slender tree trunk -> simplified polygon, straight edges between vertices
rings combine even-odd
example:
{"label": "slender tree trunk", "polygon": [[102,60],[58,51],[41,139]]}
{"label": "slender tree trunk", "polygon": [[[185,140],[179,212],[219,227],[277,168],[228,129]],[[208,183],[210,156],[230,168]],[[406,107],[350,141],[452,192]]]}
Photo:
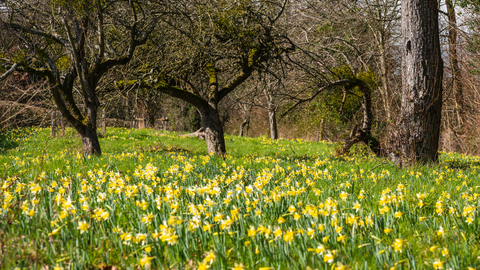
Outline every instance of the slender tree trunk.
{"label": "slender tree trunk", "polygon": [[248,123],[247,119],[244,119],[244,120],[240,126],[239,135],[239,137],[243,137],[244,135],[244,130],[245,128]]}
{"label": "slender tree trunk", "polygon": [[250,105],[250,108],[248,107],[249,105],[243,104],[243,109],[242,107],[244,114],[244,118],[242,124],[240,125],[239,136],[240,137],[246,136],[245,128],[247,127],[247,130],[250,120],[250,112],[252,107]]}
{"label": "slender tree trunk", "polygon": [[391,115],[391,100],[390,93],[389,72],[387,63],[387,59],[385,47],[385,43],[383,33],[377,33],[380,37],[379,46],[380,59],[381,81],[382,84],[381,91],[384,107],[386,114],[387,122],[390,122],[392,118]]}
{"label": "slender tree trunk", "polygon": [[270,136],[272,140],[274,140],[278,139],[278,132],[276,116],[276,108],[275,99],[273,95],[267,90],[266,89],[264,90],[267,102],[267,109],[269,118]]}
{"label": "slender tree trunk", "polygon": [[448,36],[449,46],[449,52],[450,62],[452,73],[453,85],[453,89],[455,96],[455,114],[457,122],[455,128],[460,130],[464,122],[465,114],[465,110],[463,88],[461,74],[458,60],[457,47],[457,29],[455,9],[454,5],[452,0],[446,0],[447,11],[449,24],[449,32]]}
{"label": "slender tree trunk", "polygon": [[403,44],[402,55],[402,94],[400,118],[397,129],[393,135],[393,145],[396,150],[389,154],[392,160],[401,166],[405,163],[411,164],[416,162],[425,163],[437,160],[441,119],[443,63],[440,50],[438,23],[438,6],[436,0],[403,0],[401,4]]}
{"label": "slender tree trunk", "polygon": [[248,128],[249,123],[250,119],[249,117],[245,117],[241,125],[240,126],[239,137],[247,136],[246,135],[245,129],[246,127]]}
{"label": "slender tree trunk", "polygon": [[271,139],[274,140],[278,139],[278,133],[276,115],[276,111],[274,110],[269,110],[268,114],[269,116],[270,134]]}
{"label": "slender tree trunk", "polygon": [[106,132],[106,116],[105,107],[102,112],[102,134],[104,134],[105,136]]}
{"label": "slender tree trunk", "polygon": [[207,148],[209,154],[215,154],[224,157],[226,153],[226,149],[223,128],[218,111],[216,106],[209,105],[204,107],[199,110],[201,115],[202,120],[202,124],[205,131],[205,137]]}
{"label": "slender tree trunk", "polygon": [[319,130],[318,132],[317,141],[321,141],[323,139],[324,127],[324,118],[322,118],[320,122]]}

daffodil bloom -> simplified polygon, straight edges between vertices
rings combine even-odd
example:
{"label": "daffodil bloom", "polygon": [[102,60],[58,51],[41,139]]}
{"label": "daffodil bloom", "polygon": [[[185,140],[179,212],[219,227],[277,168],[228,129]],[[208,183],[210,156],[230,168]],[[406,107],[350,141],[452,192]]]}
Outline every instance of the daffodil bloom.
{"label": "daffodil bloom", "polygon": [[398,251],[402,252],[402,249],[405,241],[401,239],[395,239],[394,244],[393,242],[392,246],[396,252]]}
{"label": "daffodil bloom", "polygon": [[51,233],[48,234],[48,236],[53,236],[59,233],[59,232],[61,228],[62,227],[54,229]]}
{"label": "daffodil bloom", "polygon": [[80,221],[77,229],[80,230],[81,234],[82,234],[87,231],[90,226],[87,222],[81,221]]}
{"label": "daffodil bloom", "polygon": [[345,240],[346,239],[346,235],[341,235],[340,233],[340,237],[339,235],[336,240],[338,241],[336,242],[341,242]]}
{"label": "daffodil bloom", "polygon": [[257,232],[253,226],[250,226],[250,229],[248,231],[248,237],[255,238],[255,236]]}
{"label": "daffodil bloom", "polygon": [[148,214],[143,216],[142,218],[142,222],[145,224],[150,224],[154,217],[155,216],[151,213]]}
{"label": "daffodil bloom", "polygon": [[283,237],[285,242],[289,242],[293,241],[293,240],[295,233],[295,232],[290,230],[286,232]]}
{"label": "daffodil bloom", "polygon": [[205,270],[209,269],[210,266],[206,263],[208,262],[201,262],[198,266],[198,268],[196,269],[201,270]]}
{"label": "daffodil bloom", "polygon": [[443,269],[443,264],[445,263],[437,259],[435,259],[432,266],[433,266],[434,269]]}
{"label": "daffodil bloom", "polygon": [[213,251],[209,251],[211,252],[208,252],[206,258],[205,256],[205,261],[209,263],[213,263],[213,261],[214,261],[216,257],[214,252]]}
{"label": "daffodil bloom", "polygon": [[356,202],[353,207],[356,211],[357,213],[361,208],[361,207],[360,203]]}
{"label": "daffodil bloom", "polygon": [[244,264],[239,264],[235,263],[235,265],[233,269],[234,270],[241,270],[245,269],[243,265]]}
{"label": "daffodil bloom", "polygon": [[447,257],[449,256],[449,251],[446,247],[444,248],[443,248],[441,252],[442,254],[442,256]]}
{"label": "daffodil bloom", "polygon": [[277,228],[274,232],[274,236],[277,237],[278,237],[282,234],[282,230],[279,228]]}
{"label": "daffodil bloom", "polygon": [[468,216],[466,220],[466,221],[469,225],[472,224],[474,220],[472,216]]}
{"label": "daffodil bloom", "polygon": [[323,236],[322,242],[325,243],[329,240],[330,236],[325,236],[324,238]]}
{"label": "daffodil bloom", "polygon": [[330,264],[333,263],[334,259],[334,255],[329,251],[328,252],[324,254],[324,262],[326,262]]}
{"label": "daffodil bloom", "polygon": [[140,260],[140,265],[146,269],[149,269],[151,266],[151,261],[156,257],[149,257],[148,255],[144,255]]}

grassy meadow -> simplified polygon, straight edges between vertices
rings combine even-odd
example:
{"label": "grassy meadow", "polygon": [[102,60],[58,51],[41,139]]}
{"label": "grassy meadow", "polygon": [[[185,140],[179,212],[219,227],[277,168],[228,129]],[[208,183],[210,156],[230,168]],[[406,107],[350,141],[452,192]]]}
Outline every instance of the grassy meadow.
{"label": "grassy meadow", "polygon": [[297,140],[272,140],[265,138],[243,138],[232,136],[226,138],[228,155],[226,159],[207,155],[205,141],[153,130],[112,129],[100,139],[103,153],[101,157],[82,155],[80,141],[73,129],[67,129],[63,135],[52,139],[48,129],[27,129],[11,130],[0,135],[0,269],[291,269],[480,269],[480,219],[479,215],[480,157],[443,153],[439,164],[400,169],[385,161],[372,156],[359,146],[348,157],[335,157],[335,144]]}

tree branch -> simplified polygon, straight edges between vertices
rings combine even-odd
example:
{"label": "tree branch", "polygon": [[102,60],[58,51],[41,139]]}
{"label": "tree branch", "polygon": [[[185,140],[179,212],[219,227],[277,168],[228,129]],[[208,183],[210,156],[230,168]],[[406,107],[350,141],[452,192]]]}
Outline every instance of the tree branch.
{"label": "tree branch", "polygon": [[309,98],[305,99],[301,99],[285,112],[280,116],[280,120],[299,105],[303,103],[312,101],[314,98],[327,89],[331,87],[337,86],[352,82],[352,80],[348,79],[343,79],[334,82],[322,87],[319,89],[312,95]]}
{"label": "tree branch", "polygon": [[219,102],[226,96],[231,92],[238,86],[250,77],[255,68],[258,63],[257,63],[259,52],[259,50],[255,49],[253,49],[248,57],[249,58],[244,59],[244,62],[242,66],[242,71],[218,92],[218,102]]}
{"label": "tree branch", "polygon": [[3,74],[0,77],[0,82],[4,80],[11,74],[15,71],[18,65],[17,63],[16,63],[12,65],[12,67]]}
{"label": "tree branch", "polygon": [[58,38],[50,34],[44,32],[29,28],[23,26],[18,24],[12,23],[4,23],[13,29],[18,30],[35,35],[44,37],[53,41],[63,46],[65,46],[66,41],[61,38]]}

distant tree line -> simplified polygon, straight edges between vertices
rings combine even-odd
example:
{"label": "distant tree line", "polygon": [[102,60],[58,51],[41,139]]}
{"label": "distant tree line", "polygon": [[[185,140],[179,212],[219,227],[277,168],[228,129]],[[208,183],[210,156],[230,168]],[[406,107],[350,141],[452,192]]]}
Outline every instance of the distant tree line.
{"label": "distant tree line", "polygon": [[168,117],[177,130],[195,130],[203,127],[208,152],[223,156],[227,151],[224,138],[225,130],[244,136],[261,131],[275,140],[287,132],[308,133],[316,139],[342,140],[345,144],[337,152],[345,155],[353,144],[364,142],[376,155],[388,157],[400,165],[437,161],[439,145],[448,150],[467,152],[478,151],[478,122],[480,118],[478,107],[479,22],[480,6],[476,1],[396,0],[215,0],[74,0],[34,0],[16,1],[5,0],[0,2],[1,11],[0,22],[0,125],[4,128],[15,125],[34,125],[45,121],[35,117],[57,109],[65,121],[79,133],[85,153],[101,155],[97,124],[100,118],[123,119],[115,125],[124,125],[138,118],[145,119],[147,126],[153,127],[160,116]]}

